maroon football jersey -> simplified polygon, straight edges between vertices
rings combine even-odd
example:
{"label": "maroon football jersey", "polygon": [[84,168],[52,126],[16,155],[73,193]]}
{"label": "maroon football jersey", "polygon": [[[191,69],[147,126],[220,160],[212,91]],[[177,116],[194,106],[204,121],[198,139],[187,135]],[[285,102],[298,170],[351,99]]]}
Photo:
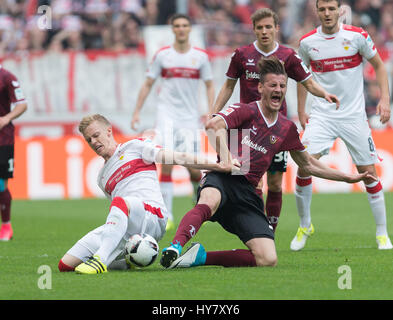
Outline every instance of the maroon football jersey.
{"label": "maroon football jersey", "polygon": [[[25,99],[18,82],[17,78],[10,72],[0,66],[0,117],[3,117],[11,111],[11,104],[21,102],[23,102]],[[14,144],[14,127],[11,121],[9,124],[0,130],[0,145],[10,145]]]}
{"label": "maroon football jersey", "polygon": [[[256,40],[254,43],[236,49],[232,57],[226,76],[232,79],[240,79],[240,102],[245,103],[260,100],[260,95],[258,91],[259,73],[257,66],[258,61],[262,57],[276,56],[279,60],[283,62],[288,76],[297,82],[303,81],[309,78],[311,74],[301,59],[293,49],[277,44],[276,48],[269,53],[262,52],[257,46]],[[287,106],[285,100],[280,110],[286,117],[287,114]]]}
{"label": "maroon football jersey", "polygon": [[268,125],[262,113],[258,100],[249,104],[238,103],[229,106],[215,115],[222,117],[227,124],[228,134],[228,146],[232,156],[240,161],[241,165],[241,170],[249,182],[257,186],[264,173],[268,170],[274,156],[281,151],[286,151],[297,150],[301,151],[305,149],[300,140],[297,128],[295,124],[280,113],[274,123]]}

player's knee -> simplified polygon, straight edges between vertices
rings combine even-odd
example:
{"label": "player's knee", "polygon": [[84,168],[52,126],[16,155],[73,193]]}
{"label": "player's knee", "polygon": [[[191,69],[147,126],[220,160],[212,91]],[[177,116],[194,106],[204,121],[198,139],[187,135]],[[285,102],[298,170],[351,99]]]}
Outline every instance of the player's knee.
{"label": "player's knee", "polygon": [[278,258],[277,260],[277,254],[274,252],[259,252],[261,253],[256,252],[258,253],[253,253],[256,261],[257,266],[261,266],[268,267],[266,266],[273,267],[277,265]]}
{"label": "player's knee", "polygon": [[198,204],[203,204],[207,205],[210,209],[212,214],[214,214],[218,208],[221,201],[221,195],[220,191],[214,188],[208,187],[203,189],[202,188],[198,202]]}

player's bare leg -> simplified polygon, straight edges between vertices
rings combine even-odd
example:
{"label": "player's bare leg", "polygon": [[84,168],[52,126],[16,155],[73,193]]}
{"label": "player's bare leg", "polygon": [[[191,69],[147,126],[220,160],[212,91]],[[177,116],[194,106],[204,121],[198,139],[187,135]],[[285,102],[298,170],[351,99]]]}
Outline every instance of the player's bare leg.
{"label": "player's bare leg", "polygon": [[74,271],[75,267],[76,267],[83,262],[82,260],[67,253],[66,253],[59,262],[58,267],[60,272]]}
{"label": "player's bare leg", "polygon": [[[375,181],[370,179],[365,181],[365,185],[368,199],[374,218],[376,225],[376,240],[378,245],[378,249],[392,249],[393,247],[388,235],[386,221],[386,208],[384,196],[383,189],[382,185],[380,181]],[[357,169],[360,174],[366,171],[370,173],[375,177],[378,178],[376,170],[375,165],[371,164],[372,165],[358,165]]]}
{"label": "player's bare leg", "polygon": [[[292,241],[290,245],[291,250],[297,251],[303,249],[309,236],[311,236],[314,232],[314,227],[311,222],[311,214],[310,207],[311,209],[312,191],[312,179],[309,175],[299,168],[297,172],[296,184],[295,191],[295,196],[298,214],[300,218],[300,225],[295,236]],[[311,155],[315,158],[318,159],[322,156],[320,154]]]}
{"label": "player's bare leg", "polygon": [[266,214],[270,223],[273,227],[274,232],[277,226],[281,211],[282,205],[282,186],[283,172],[277,171],[273,172],[267,171],[267,179],[268,191],[266,199]]}
{"label": "player's bare leg", "polygon": [[255,259],[257,266],[275,266],[277,263],[277,255],[274,240],[267,238],[255,238],[250,240],[245,243],[248,248],[249,248]]}

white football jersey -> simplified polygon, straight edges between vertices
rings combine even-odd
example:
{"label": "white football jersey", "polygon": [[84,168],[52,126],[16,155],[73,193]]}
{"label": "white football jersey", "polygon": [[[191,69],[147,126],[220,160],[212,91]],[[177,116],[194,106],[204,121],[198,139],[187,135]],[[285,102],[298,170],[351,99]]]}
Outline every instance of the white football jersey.
{"label": "white football jersey", "polygon": [[157,117],[158,121],[163,117],[172,119],[174,127],[184,126],[186,122],[198,123],[199,119],[198,102],[198,96],[200,80],[206,81],[213,79],[211,67],[207,54],[204,50],[194,47],[185,53],[179,53],[171,45],[160,49],[155,55],[147,71],[147,76],[156,80],[159,76],[163,79],[159,94],[158,109]]}
{"label": "white football jersey", "polygon": [[122,197],[134,197],[138,198],[152,206],[165,209],[163,213],[167,214],[160,188],[156,169],[155,160],[157,153],[162,149],[147,139],[134,139],[125,143],[119,144],[111,158],[105,163],[98,176],[98,185],[108,198],[112,199],[117,196]]}
{"label": "white football jersey", "polygon": [[371,59],[377,52],[376,48],[370,36],[362,28],[341,24],[340,29],[337,33],[330,35],[322,33],[321,26],[302,37],[300,41],[299,54],[305,63],[310,66],[315,80],[325,89],[330,93],[336,95],[340,101],[340,106],[337,111],[335,104],[331,104],[322,98],[312,96],[311,113],[311,117],[316,117],[324,119],[341,120],[349,120],[353,119],[366,118],[364,92],[363,73],[364,59]]}

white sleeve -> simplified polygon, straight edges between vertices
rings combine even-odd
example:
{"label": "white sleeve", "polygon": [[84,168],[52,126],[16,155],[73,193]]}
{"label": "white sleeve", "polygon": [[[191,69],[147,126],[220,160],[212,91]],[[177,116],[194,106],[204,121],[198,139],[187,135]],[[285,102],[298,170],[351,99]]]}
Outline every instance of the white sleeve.
{"label": "white sleeve", "polygon": [[310,64],[310,60],[309,57],[307,53],[306,47],[303,41],[299,43],[301,44],[300,45],[298,50],[298,54],[305,64],[307,66],[311,65]]}
{"label": "white sleeve", "polygon": [[146,74],[148,78],[157,79],[161,74],[162,69],[161,62],[161,56],[159,52],[158,52],[153,58],[149,66]]}
{"label": "white sleeve", "polygon": [[200,76],[203,81],[211,80],[213,79],[213,75],[211,65],[209,61],[208,56],[206,55],[200,69]]}
{"label": "white sleeve", "polygon": [[139,140],[135,140],[142,159],[146,162],[150,163],[154,163],[157,155],[160,150],[162,150],[162,148],[154,143],[149,139],[137,139]]}
{"label": "white sleeve", "polygon": [[370,35],[365,31],[363,31],[359,36],[359,52],[362,56],[368,60],[374,57],[377,52],[376,46],[375,45]]}

